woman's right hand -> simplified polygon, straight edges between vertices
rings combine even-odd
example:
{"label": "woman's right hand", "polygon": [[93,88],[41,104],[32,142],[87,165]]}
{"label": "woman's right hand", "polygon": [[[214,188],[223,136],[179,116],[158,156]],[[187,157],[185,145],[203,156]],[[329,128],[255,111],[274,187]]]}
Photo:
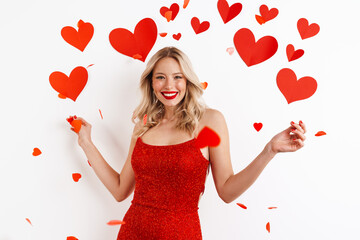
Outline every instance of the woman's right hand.
{"label": "woman's right hand", "polygon": [[76,120],[81,120],[82,123],[80,131],[77,133],[75,132],[73,127],[70,129],[78,135],[78,143],[80,146],[81,147],[85,146],[87,144],[92,143],[91,136],[91,127],[92,127],[90,123],[89,123],[84,119],[80,117],[77,117]]}

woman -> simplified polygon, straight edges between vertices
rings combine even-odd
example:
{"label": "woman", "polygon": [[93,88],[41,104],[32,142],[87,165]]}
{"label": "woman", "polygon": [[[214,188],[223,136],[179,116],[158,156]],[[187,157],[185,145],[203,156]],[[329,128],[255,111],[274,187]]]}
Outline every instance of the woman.
{"label": "woman", "polygon": [[[298,150],[304,146],[306,128],[303,122],[297,124],[292,121],[291,126],[273,137],[260,154],[244,169],[235,175],[230,160],[229,139],[227,126],[223,115],[217,110],[208,108],[201,100],[203,89],[186,55],[175,47],[167,47],[160,50],[150,59],[144,72],[141,77],[140,87],[143,95],[141,103],[134,111],[133,122],[137,121],[134,128],[127,159],[120,174],[110,167],[92,142],[91,137],[91,125],[82,118],[77,118],[82,121],[82,127],[78,135],[78,143],[84,151],[94,171],[116,200],[120,202],[125,199],[135,190],[131,206],[124,217],[125,224],[121,226],[117,239],[145,239],[202,239],[200,224],[198,214],[198,203],[203,191],[208,168],[211,167],[214,182],[219,196],[224,202],[229,203],[236,199],[251,186],[271,159],[279,152],[289,152]],[[221,140],[219,145],[215,147],[204,147],[200,149],[196,145],[198,133],[206,126],[218,134]]]}

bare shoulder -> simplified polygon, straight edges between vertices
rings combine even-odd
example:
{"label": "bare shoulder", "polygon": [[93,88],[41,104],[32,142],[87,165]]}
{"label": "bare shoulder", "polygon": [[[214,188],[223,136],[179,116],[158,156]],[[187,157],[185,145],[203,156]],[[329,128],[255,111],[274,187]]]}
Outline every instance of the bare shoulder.
{"label": "bare shoulder", "polygon": [[208,126],[212,128],[217,128],[224,124],[225,123],[225,119],[223,114],[218,110],[217,109],[207,108],[201,120],[201,124],[205,126]]}

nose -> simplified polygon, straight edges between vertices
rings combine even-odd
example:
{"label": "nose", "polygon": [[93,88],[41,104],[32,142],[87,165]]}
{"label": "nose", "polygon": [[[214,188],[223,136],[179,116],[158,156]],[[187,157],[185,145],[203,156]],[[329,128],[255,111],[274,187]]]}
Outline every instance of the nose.
{"label": "nose", "polygon": [[173,81],[172,77],[168,77],[166,81],[166,83],[165,87],[166,85],[165,89],[167,89],[171,90],[172,89],[174,85],[174,81]]}

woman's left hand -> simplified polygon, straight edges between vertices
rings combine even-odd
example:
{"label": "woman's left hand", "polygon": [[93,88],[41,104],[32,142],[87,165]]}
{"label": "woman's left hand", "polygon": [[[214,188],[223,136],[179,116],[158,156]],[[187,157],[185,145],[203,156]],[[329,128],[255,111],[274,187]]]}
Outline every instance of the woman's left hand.
{"label": "woman's left hand", "polygon": [[268,144],[268,146],[274,153],[285,152],[293,152],[298,150],[304,146],[304,142],[306,138],[304,134],[306,133],[306,128],[304,123],[300,121],[299,124],[292,122],[291,121],[291,126],[283,131],[274,136]]}

